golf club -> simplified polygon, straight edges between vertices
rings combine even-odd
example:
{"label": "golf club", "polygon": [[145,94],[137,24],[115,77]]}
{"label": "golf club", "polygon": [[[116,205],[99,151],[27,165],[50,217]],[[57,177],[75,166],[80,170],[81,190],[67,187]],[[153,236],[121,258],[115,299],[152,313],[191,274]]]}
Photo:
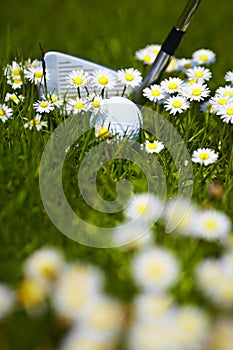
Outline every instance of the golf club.
{"label": "golf club", "polygon": [[[145,100],[142,94],[142,90],[146,87],[154,83],[159,79],[169,63],[171,57],[175,52],[178,47],[181,40],[201,0],[189,0],[186,5],[177,23],[169,33],[162,45],[161,49],[147,74],[140,85],[132,91],[132,100],[138,104],[143,104]],[[67,88],[67,75],[73,70],[78,69],[82,69],[90,73],[98,69],[106,69],[114,75],[117,76],[117,72],[111,69],[84,59],[55,51],[46,52],[44,58],[47,71],[48,70],[50,78],[46,81],[47,85],[47,92],[49,93],[56,92],[60,94],[65,94],[69,96],[75,95],[77,91],[75,88]],[[107,93],[109,97],[121,94],[124,87],[124,85],[119,82],[114,88]],[[89,87],[90,93],[94,92],[94,88]]]}

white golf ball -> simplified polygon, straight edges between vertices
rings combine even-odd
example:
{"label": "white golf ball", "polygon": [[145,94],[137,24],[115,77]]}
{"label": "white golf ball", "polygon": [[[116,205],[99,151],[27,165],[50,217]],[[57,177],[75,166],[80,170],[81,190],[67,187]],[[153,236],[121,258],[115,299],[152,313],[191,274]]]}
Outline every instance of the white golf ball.
{"label": "white golf ball", "polygon": [[108,129],[110,134],[114,136],[121,137],[126,136],[130,138],[135,138],[138,136],[143,123],[143,120],[141,112],[137,105],[130,100],[124,97],[115,96],[108,99],[103,99],[100,111],[98,114],[92,113],[90,122],[92,127],[93,125],[97,133],[101,128]]}

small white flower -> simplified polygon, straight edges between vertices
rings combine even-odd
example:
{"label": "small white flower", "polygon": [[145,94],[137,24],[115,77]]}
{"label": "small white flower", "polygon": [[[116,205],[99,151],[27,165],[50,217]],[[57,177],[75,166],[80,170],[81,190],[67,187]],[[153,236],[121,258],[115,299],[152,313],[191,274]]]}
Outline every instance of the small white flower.
{"label": "small white flower", "polygon": [[167,93],[171,94],[176,92],[180,92],[182,87],[184,83],[182,79],[178,78],[176,78],[170,77],[170,78],[163,80],[161,83],[162,90],[166,93]]}
{"label": "small white flower", "polygon": [[169,113],[174,115],[177,113],[181,113],[187,110],[188,109],[190,104],[189,103],[186,98],[178,95],[174,97],[170,97],[166,100],[164,105],[166,110],[170,112]]}
{"label": "small white flower", "polygon": [[36,114],[36,115],[33,119],[29,120],[27,118],[24,119],[28,120],[24,125],[25,128],[29,128],[31,130],[34,128],[36,128],[37,131],[40,131],[43,127],[47,127],[47,121],[43,121],[41,120],[42,116],[40,114]]}
{"label": "small white flower", "polygon": [[15,299],[14,293],[9,287],[2,283],[0,283],[0,320],[9,314],[12,310],[14,305]]}
{"label": "small white flower", "polygon": [[37,250],[29,256],[29,258],[25,261],[24,266],[24,272],[26,277],[30,279],[38,280],[38,281],[43,283],[48,286],[56,280],[61,272],[64,266],[64,262],[62,254],[54,248],[47,247],[49,248],[42,248]]}
{"label": "small white flower", "polygon": [[23,71],[22,66],[21,64],[15,61],[12,61],[12,63],[7,65],[5,70],[4,73],[8,78],[12,77],[13,78],[21,77]]}
{"label": "small white flower", "polygon": [[232,123],[233,125],[233,102],[231,98],[231,102],[227,104],[223,105],[220,107],[218,109],[216,113],[218,114],[223,121],[223,122],[228,123]]}
{"label": "small white flower", "polygon": [[73,70],[67,77],[67,83],[69,87],[74,87],[78,88],[87,86],[90,78],[88,72],[87,72],[82,69],[76,69],[78,70]]}
{"label": "small white flower", "polygon": [[124,69],[118,70],[117,75],[118,75],[118,79],[123,85],[128,87],[129,86],[133,88],[139,85],[142,80],[142,78],[141,73],[137,70],[133,68],[127,68],[129,69]]}
{"label": "small white flower", "polygon": [[116,84],[116,80],[113,74],[107,70],[105,69],[99,69],[95,71],[94,71],[91,78],[93,85],[98,89],[103,89],[110,90],[114,88]]}
{"label": "small white flower", "polygon": [[164,148],[164,144],[162,142],[155,140],[152,142],[151,142],[148,140],[146,140],[145,145],[145,147],[142,143],[141,148],[142,149],[146,148],[145,149],[147,153],[158,153]]}
{"label": "small white flower", "polygon": [[221,239],[225,239],[230,233],[231,229],[231,223],[229,218],[224,214],[216,210],[210,210],[212,209],[208,210],[203,210],[199,212],[196,213],[196,217],[195,219],[196,223],[194,229],[195,235],[198,237],[203,238],[209,240]]}
{"label": "small white flower", "polygon": [[200,83],[202,82],[196,82],[198,83],[189,84],[185,84],[185,85],[182,90],[183,95],[186,96],[187,99],[191,101],[197,101],[199,102],[203,100],[210,95],[210,91],[206,84]]}
{"label": "small white flower", "polygon": [[195,60],[184,58],[178,60],[178,70],[179,70],[186,73],[187,70],[196,66],[197,65],[196,62],[193,61]]}
{"label": "small white flower", "polygon": [[179,275],[179,265],[178,261],[174,255],[166,250],[161,248],[154,247],[154,248],[145,249],[137,254],[134,258],[132,264],[132,273],[136,283],[146,291],[155,292],[161,292],[167,290],[177,279]]}
{"label": "small white flower", "polygon": [[164,99],[167,95],[162,89],[160,85],[156,84],[155,84],[148,87],[143,90],[143,96],[144,96],[148,99],[153,102],[158,102]]}
{"label": "small white flower", "polygon": [[199,148],[193,152],[192,159],[193,162],[203,164],[206,166],[213,163],[218,159],[218,155],[215,152],[215,151],[208,148]]}
{"label": "small white flower", "polygon": [[136,52],[136,58],[143,62],[143,64],[147,65],[151,65],[154,61],[157,55],[157,54],[152,51],[150,47],[146,47],[146,48],[141,49],[137,51]]}
{"label": "small white flower", "polygon": [[144,49],[151,53],[152,54],[156,56],[157,56],[161,48],[161,45],[157,44],[149,44],[151,45],[147,45]]}
{"label": "small white flower", "polygon": [[192,57],[194,61],[201,65],[203,64],[207,64],[214,63],[216,59],[216,56],[214,52],[208,49],[201,49],[194,52],[193,53]]}
{"label": "small white flower", "polygon": [[24,100],[24,97],[22,95],[18,95],[15,93],[6,93],[5,100],[4,98],[5,102],[11,101],[15,103],[16,105],[20,103],[19,102]]}
{"label": "small white flower", "polygon": [[163,208],[162,203],[156,196],[150,193],[143,193],[141,194],[135,194],[132,198],[127,207],[125,210],[125,215],[127,219],[131,220],[135,220],[141,222],[148,223],[156,221],[160,216]]}
{"label": "small white flower", "polygon": [[94,114],[98,114],[96,113],[100,112],[102,104],[103,99],[102,96],[94,94],[93,94],[88,97],[89,105],[88,109],[92,111]]}
{"label": "small white flower", "polygon": [[48,100],[40,100],[38,101],[33,103],[34,110],[38,113],[50,113],[53,109],[54,111],[54,106],[52,102]]}
{"label": "small white flower", "polygon": [[224,86],[220,86],[216,91],[215,94],[218,95],[225,97],[233,97],[233,87],[229,86],[231,85],[225,85],[227,86],[222,87]]}
{"label": "small white flower", "polygon": [[[64,102],[63,98],[60,98],[62,97],[54,93],[50,94],[48,97],[48,101],[52,102],[53,105],[58,108],[62,108],[60,107],[62,106]],[[44,98],[42,95],[42,98],[46,99],[45,95]]]}
{"label": "small white flower", "polygon": [[[36,85],[39,84],[43,84],[44,82],[44,75],[42,63],[41,61],[37,61],[37,65],[29,67],[28,69],[26,68],[25,67],[24,74],[25,78],[29,80],[32,83]],[[46,78],[48,81],[49,77],[49,74],[47,70],[46,71]]]}
{"label": "small white flower", "polygon": [[224,106],[230,105],[228,104],[231,102],[233,102],[233,97],[226,95],[228,96],[223,96],[218,94],[217,94],[209,100],[212,106],[215,113],[216,113]]}
{"label": "small white flower", "polygon": [[11,85],[11,86],[14,90],[19,89],[22,87],[23,83],[21,76],[11,76],[13,77],[9,77],[7,81],[7,84]]}
{"label": "small white flower", "polygon": [[0,104],[0,119],[3,123],[4,122],[10,118],[12,116],[13,112],[12,108],[9,107],[5,104]]}
{"label": "small white flower", "polygon": [[212,104],[210,100],[208,101],[204,101],[206,102],[201,103],[200,107],[200,111],[207,113],[213,113],[214,111],[213,105]]}
{"label": "small white flower", "polygon": [[226,72],[226,73],[224,78],[226,82],[231,82],[229,83],[233,84],[233,71],[230,71]]}
{"label": "small white flower", "polygon": [[179,66],[178,60],[174,57],[172,57],[166,69],[167,74],[168,73],[171,73],[177,70],[178,70]]}
{"label": "small white flower", "polygon": [[205,68],[201,66],[196,66],[196,67],[188,69],[186,72],[187,77],[191,80],[193,79],[197,81],[201,81],[201,82],[210,80],[210,79],[212,76],[212,74],[208,68]]}
{"label": "small white flower", "polygon": [[66,109],[67,113],[72,114],[80,113],[84,112],[88,110],[89,105],[87,100],[83,98],[76,97],[75,99],[71,98],[67,100],[67,102]]}

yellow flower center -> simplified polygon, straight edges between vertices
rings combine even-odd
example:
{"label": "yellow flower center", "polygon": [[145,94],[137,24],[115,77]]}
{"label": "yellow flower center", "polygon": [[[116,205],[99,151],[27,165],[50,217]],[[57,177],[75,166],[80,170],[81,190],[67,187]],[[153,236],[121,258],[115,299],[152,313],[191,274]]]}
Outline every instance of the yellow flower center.
{"label": "yellow flower center", "polygon": [[39,71],[38,71],[34,73],[34,77],[37,78],[42,78],[43,74]]}
{"label": "yellow flower center", "polygon": [[209,154],[204,152],[205,153],[201,153],[199,157],[200,157],[201,160],[205,160],[209,159],[210,155],[209,157]]}
{"label": "yellow flower center", "polygon": [[164,267],[160,264],[155,262],[153,263],[149,266],[148,273],[149,273],[149,277],[157,277],[161,276],[164,272]]}
{"label": "yellow flower center", "polygon": [[155,89],[151,91],[152,96],[159,96],[161,94],[160,90],[157,90]]}
{"label": "yellow flower center", "polygon": [[224,94],[224,96],[229,96],[233,97],[233,92],[231,91],[226,91]]}
{"label": "yellow flower center", "polygon": [[172,82],[168,84],[168,88],[172,90],[179,88],[178,87],[177,83],[173,82]]}
{"label": "yellow flower center", "polygon": [[18,299],[21,304],[27,307],[31,307],[36,305],[43,301],[45,297],[45,291],[41,284],[33,280],[24,280],[20,285],[17,292]]}
{"label": "yellow flower center", "polygon": [[159,49],[155,48],[151,51],[156,55],[159,53]]}
{"label": "yellow flower center", "polygon": [[156,149],[158,147],[156,143],[148,143],[147,147],[149,148],[147,149]]}
{"label": "yellow flower center", "polygon": [[228,103],[228,100],[226,99],[219,99],[218,102],[219,105],[224,105]]}
{"label": "yellow flower center", "polygon": [[21,78],[16,78],[14,79],[13,80],[14,84],[18,84],[22,83],[22,82]]}
{"label": "yellow flower center", "polygon": [[101,137],[105,137],[106,138],[110,137],[110,133],[108,129],[103,127],[98,131],[97,136]]}
{"label": "yellow flower center", "polygon": [[2,109],[0,109],[0,117],[6,116],[5,115],[5,111]]}
{"label": "yellow flower center", "polygon": [[52,103],[57,102],[57,97],[55,96],[51,96],[51,101],[54,102]]}
{"label": "yellow flower center", "polygon": [[203,72],[199,71],[196,71],[198,72],[194,72],[196,73],[194,74],[196,78],[202,78],[203,76]]}
{"label": "yellow flower center", "polygon": [[77,85],[81,85],[83,83],[83,79],[80,77],[75,77],[73,80],[73,82]]}
{"label": "yellow flower center", "polygon": [[196,79],[190,79],[190,80],[187,82],[191,85],[196,83]]}
{"label": "yellow flower center", "polygon": [[233,116],[233,107],[229,107],[226,112],[227,115],[232,116]]}
{"label": "yellow flower center", "polygon": [[102,85],[106,85],[108,82],[108,78],[106,76],[102,76],[98,78],[98,83]]}
{"label": "yellow flower center", "polygon": [[211,230],[216,230],[218,227],[218,225],[216,221],[212,219],[209,219],[205,221],[204,225],[206,229]]}
{"label": "yellow flower center", "polygon": [[174,67],[176,65],[176,61],[172,59],[169,64],[170,67]]}
{"label": "yellow flower center", "polygon": [[18,68],[16,68],[12,70],[13,75],[20,75],[20,69]]}
{"label": "yellow flower center", "polygon": [[204,55],[200,55],[199,59],[203,62],[209,61],[208,60],[208,56],[203,54]]}
{"label": "yellow flower center", "polygon": [[173,107],[176,108],[180,108],[182,106],[182,102],[181,102],[177,100],[175,100],[172,104]]}
{"label": "yellow flower center", "polygon": [[143,61],[146,62],[150,62],[151,58],[150,55],[146,54],[148,55],[144,55],[143,57]]}
{"label": "yellow flower center", "polygon": [[50,279],[51,279],[55,278],[57,274],[57,270],[53,265],[49,264],[45,265],[44,264],[41,268],[41,271],[42,275]]}
{"label": "yellow flower center", "polygon": [[29,124],[33,126],[37,126],[40,125],[40,121],[39,120],[34,118],[35,119],[30,120],[29,123]]}
{"label": "yellow flower center", "polygon": [[48,106],[48,102],[46,101],[42,101],[40,104],[40,105],[42,108],[46,108]]}
{"label": "yellow flower center", "polygon": [[192,95],[197,96],[201,95],[202,92],[201,89],[196,88],[198,89],[193,89],[192,91]]}
{"label": "yellow flower center", "polygon": [[18,99],[18,97],[16,95],[12,95],[11,98],[12,101],[17,101]]}
{"label": "yellow flower center", "polygon": [[128,81],[133,81],[134,79],[134,78],[133,74],[129,73],[126,73],[125,75],[125,79]]}
{"label": "yellow flower center", "polygon": [[76,103],[75,106],[76,109],[82,109],[84,106],[84,104],[80,101]]}
{"label": "yellow flower center", "polygon": [[98,100],[94,100],[92,103],[93,107],[97,108],[100,107],[100,102]]}
{"label": "yellow flower center", "polygon": [[192,68],[192,65],[189,63],[185,63],[184,66],[185,70],[186,69]]}
{"label": "yellow flower center", "polygon": [[146,212],[147,210],[147,203],[142,203],[138,205],[137,208],[137,212],[138,214],[142,214]]}

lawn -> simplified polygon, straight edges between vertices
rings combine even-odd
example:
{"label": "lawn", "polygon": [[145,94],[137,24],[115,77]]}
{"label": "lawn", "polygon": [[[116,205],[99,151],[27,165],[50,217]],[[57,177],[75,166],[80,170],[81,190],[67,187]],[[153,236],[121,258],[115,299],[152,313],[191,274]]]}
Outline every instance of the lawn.
{"label": "lawn", "polygon": [[[222,4],[215,0],[203,0],[194,17],[176,54],[177,58],[191,58],[193,53],[200,49],[207,49],[216,54],[216,62],[202,66],[213,75],[205,82],[210,90],[201,101],[185,96],[187,107],[174,115],[163,103],[147,101],[142,112],[144,124],[136,138],[114,139],[113,133],[102,134],[89,127],[90,114],[69,112],[63,100],[60,107],[52,105],[50,113],[40,112],[45,127],[38,131],[35,122],[30,122],[35,116],[35,102],[40,100],[39,87],[27,78],[25,60],[42,59],[41,46],[44,51],[57,50],[103,64],[116,70],[132,67],[145,74],[149,67],[136,59],[135,52],[151,44],[161,44],[171,28],[176,22],[186,1],[138,1],[96,2],[92,0],[56,2],[51,0],[33,4],[27,0],[1,4],[0,113],[5,104],[13,113],[4,121],[0,120],[0,204],[1,240],[0,263],[0,350],[102,350],[192,350],[198,345],[201,350],[229,350],[233,340],[233,235],[232,231],[233,193],[232,115],[233,105],[233,80],[226,82],[225,73],[233,70],[231,45],[232,37],[230,0]],[[78,217],[104,231],[85,231],[85,225],[61,216],[63,208],[57,196],[57,182],[51,182],[60,162],[61,152],[65,152],[62,173],[62,185],[69,204]],[[220,99],[217,89],[226,85],[229,120],[212,110],[200,110],[201,105],[211,97]],[[124,182],[120,199],[124,202],[133,191],[135,195],[131,207],[112,211],[108,204],[117,199],[118,185],[123,180],[129,180],[131,187]],[[19,89],[14,89],[5,70],[7,66],[9,74],[11,62],[16,61],[22,69],[23,83]],[[117,231],[113,239],[111,228],[135,219],[136,211],[143,219]],[[165,72],[163,79],[186,78],[184,71]],[[92,203],[85,203],[78,180],[79,171],[83,171],[83,190]],[[8,92],[20,94],[24,97],[17,105],[14,100],[5,101]],[[52,152],[40,163],[48,139],[52,144]],[[151,208],[145,208],[143,193],[151,192]],[[196,163],[193,159],[198,148],[209,148],[212,152],[204,151]],[[76,132],[80,135],[72,146],[67,142]],[[154,150],[160,142],[165,146],[160,152]],[[107,206],[108,210],[94,210],[99,205]],[[129,242],[148,230],[140,240]],[[120,242],[127,243],[124,247],[113,247]],[[199,162],[210,158],[211,162],[207,165]],[[56,216],[55,225],[48,212]],[[98,203],[98,195],[106,201]],[[40,185],[46,189],[43,197]],[[172,209],[178,195],[177,206]],[[59,229],[61,223],[66,232]],[[44,197],[48,199],[46,208]],[[91,192],[96,186],[97,192]]]}

